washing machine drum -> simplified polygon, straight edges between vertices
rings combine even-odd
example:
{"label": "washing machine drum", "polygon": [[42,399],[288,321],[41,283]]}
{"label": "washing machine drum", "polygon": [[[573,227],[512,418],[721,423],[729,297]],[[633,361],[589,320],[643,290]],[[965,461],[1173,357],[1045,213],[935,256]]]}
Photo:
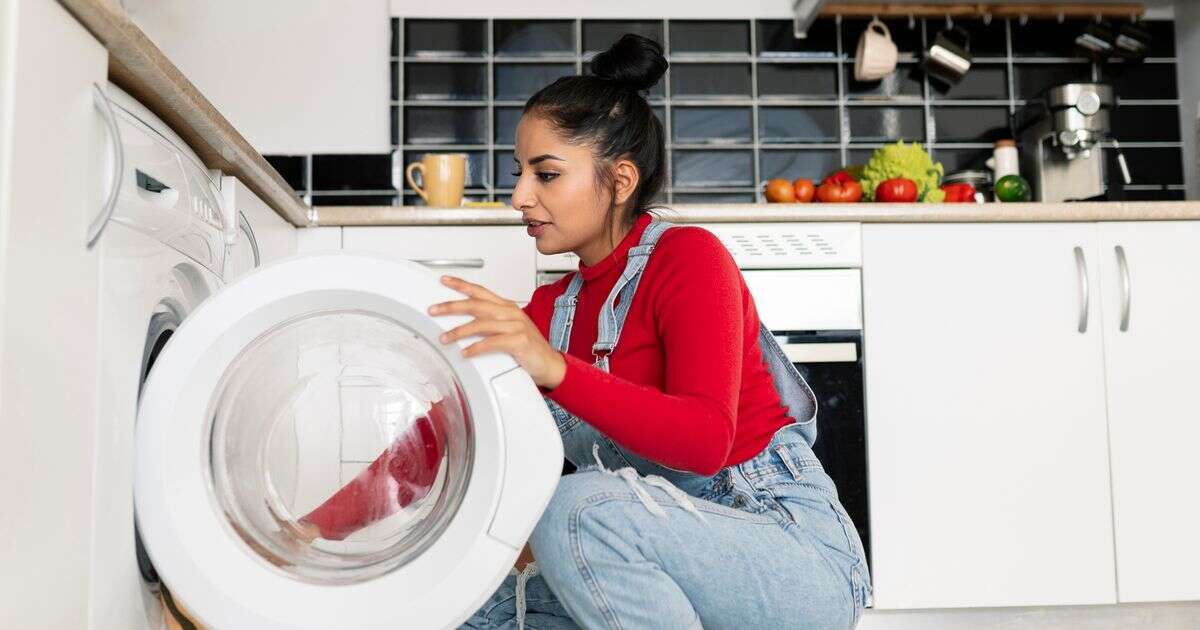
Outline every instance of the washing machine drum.
{"label": "washing machine drum", "polygon": [[464,342],[443,347],[436,336],[466,321],[463,317],[430,318],[425,312],[430,304],[460,298],[420,265],[401,260],[337,253],[291,259],[253,272],[208,300],[187,319],[162,352],[145,387],[138,415],[135,494],[139,530],[152,562],[177,601],[209,629],[452,628],[472,613],[504,578],[554,490],[561,469],[562,447],[552,419],[531,379],[507,355],[461,358]]}

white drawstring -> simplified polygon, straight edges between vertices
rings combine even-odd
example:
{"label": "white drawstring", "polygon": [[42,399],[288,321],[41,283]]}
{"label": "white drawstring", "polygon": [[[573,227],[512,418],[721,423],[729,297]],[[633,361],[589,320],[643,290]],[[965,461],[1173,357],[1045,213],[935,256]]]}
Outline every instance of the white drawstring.
{"label": "white drawstring", "polygon": [[[605,473],[621,477],[626,483],[634,494],[648,511],[662,518],[666,518],[667,514],[642,485],[637,482],[642,479],[633,467],[625,467],[615,471],[607,469],[600,458],[598,444],[593,443],[592,453],[599,469]],[[666,492],[680,507],[696,516],[701,522],[706,522],[703,516],[696,507],[689,496],[665,478],[657,475],[650,475],[644,479],[647,484],[658,487]]]}
{"label": "white drawstring", "polygon": [[649,475],[646,479],[646,483],[660,488],[675,500],[676,504],[685,510],[698,518],[701,522],[706,522],[703,516],[697,508],[689,495],[688,495],[668,480],[658,475]]}
{"label": "white drawstring", "polygon": [[524,630],[527,607],[526,594],[528,580],[539,575],[540,570],[535,562],[529,562],[517,576],[515,594],[516,600],[515,604],[516,612],[516,619],[519,630]]}

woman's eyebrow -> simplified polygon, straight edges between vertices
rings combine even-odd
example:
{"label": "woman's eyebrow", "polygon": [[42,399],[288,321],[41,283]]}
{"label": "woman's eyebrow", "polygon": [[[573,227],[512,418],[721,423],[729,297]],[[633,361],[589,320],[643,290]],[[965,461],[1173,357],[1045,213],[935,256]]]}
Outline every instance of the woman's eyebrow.
{"label": "woman's eyebrow", "polygon": [[535,165],[543,161],[550,160],[566,161],[552,154],[543,154],[528,160],[529,165]]}

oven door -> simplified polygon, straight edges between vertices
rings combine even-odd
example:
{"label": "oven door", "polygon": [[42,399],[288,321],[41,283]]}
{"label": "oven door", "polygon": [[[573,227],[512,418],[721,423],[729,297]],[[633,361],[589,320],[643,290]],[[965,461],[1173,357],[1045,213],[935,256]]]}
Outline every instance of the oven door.
{"label": "oven door", "polygon": [[870,549],[862,352],[862,334],[860,330],[828,330],[824,331],[772,331],[780,346],[813,390],[818,405],[817,438],[813,450],[836,485],[841,502],[855,524],[869,559]]}

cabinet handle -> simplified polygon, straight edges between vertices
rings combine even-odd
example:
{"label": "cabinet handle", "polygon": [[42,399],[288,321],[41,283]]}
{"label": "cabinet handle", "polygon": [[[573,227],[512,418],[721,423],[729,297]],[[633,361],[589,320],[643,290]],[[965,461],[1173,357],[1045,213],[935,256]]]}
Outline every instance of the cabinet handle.
{"label": "cabinet handle", "polygon": [[94,104],[101,114],[111,136],[113,149],[113,156],[112,186],[99,214],[89,224],[87,232],[87,247],[91,248],[98,239],[114,213],[122,182],[122,177],[124,170],[124,158],[123,147],[117,120],[111,104],[99,86],[93,84],[93,98]]}
{"label": "cabinet handle", "polygon": [[1086,333],[1088,321],[1089,301],[1089,287],[1086,263],[1083,251],[1081,247],[1077,246],[1073,248],[1079,281],[1080,297],[1080,310],[1078,328],[1078,333]]}
{"label": "cabinet handle", "polygon": [[480,258],[474,258],[470,259],[415,259],[412,261],[431,268],[471,268],[476,269],[485,267],[485,261]]}
{"label": "cabinet handle", "polygon": [[1131,298],[1131,283],[1128,265],[1124,249],[1121,245],[1116,245],[1115,252],[1118,266],[1121,276],[1121,284],[1122,306],[1120,323],[1119,328],[1122,333],[1128,330],[1130,314]]}

